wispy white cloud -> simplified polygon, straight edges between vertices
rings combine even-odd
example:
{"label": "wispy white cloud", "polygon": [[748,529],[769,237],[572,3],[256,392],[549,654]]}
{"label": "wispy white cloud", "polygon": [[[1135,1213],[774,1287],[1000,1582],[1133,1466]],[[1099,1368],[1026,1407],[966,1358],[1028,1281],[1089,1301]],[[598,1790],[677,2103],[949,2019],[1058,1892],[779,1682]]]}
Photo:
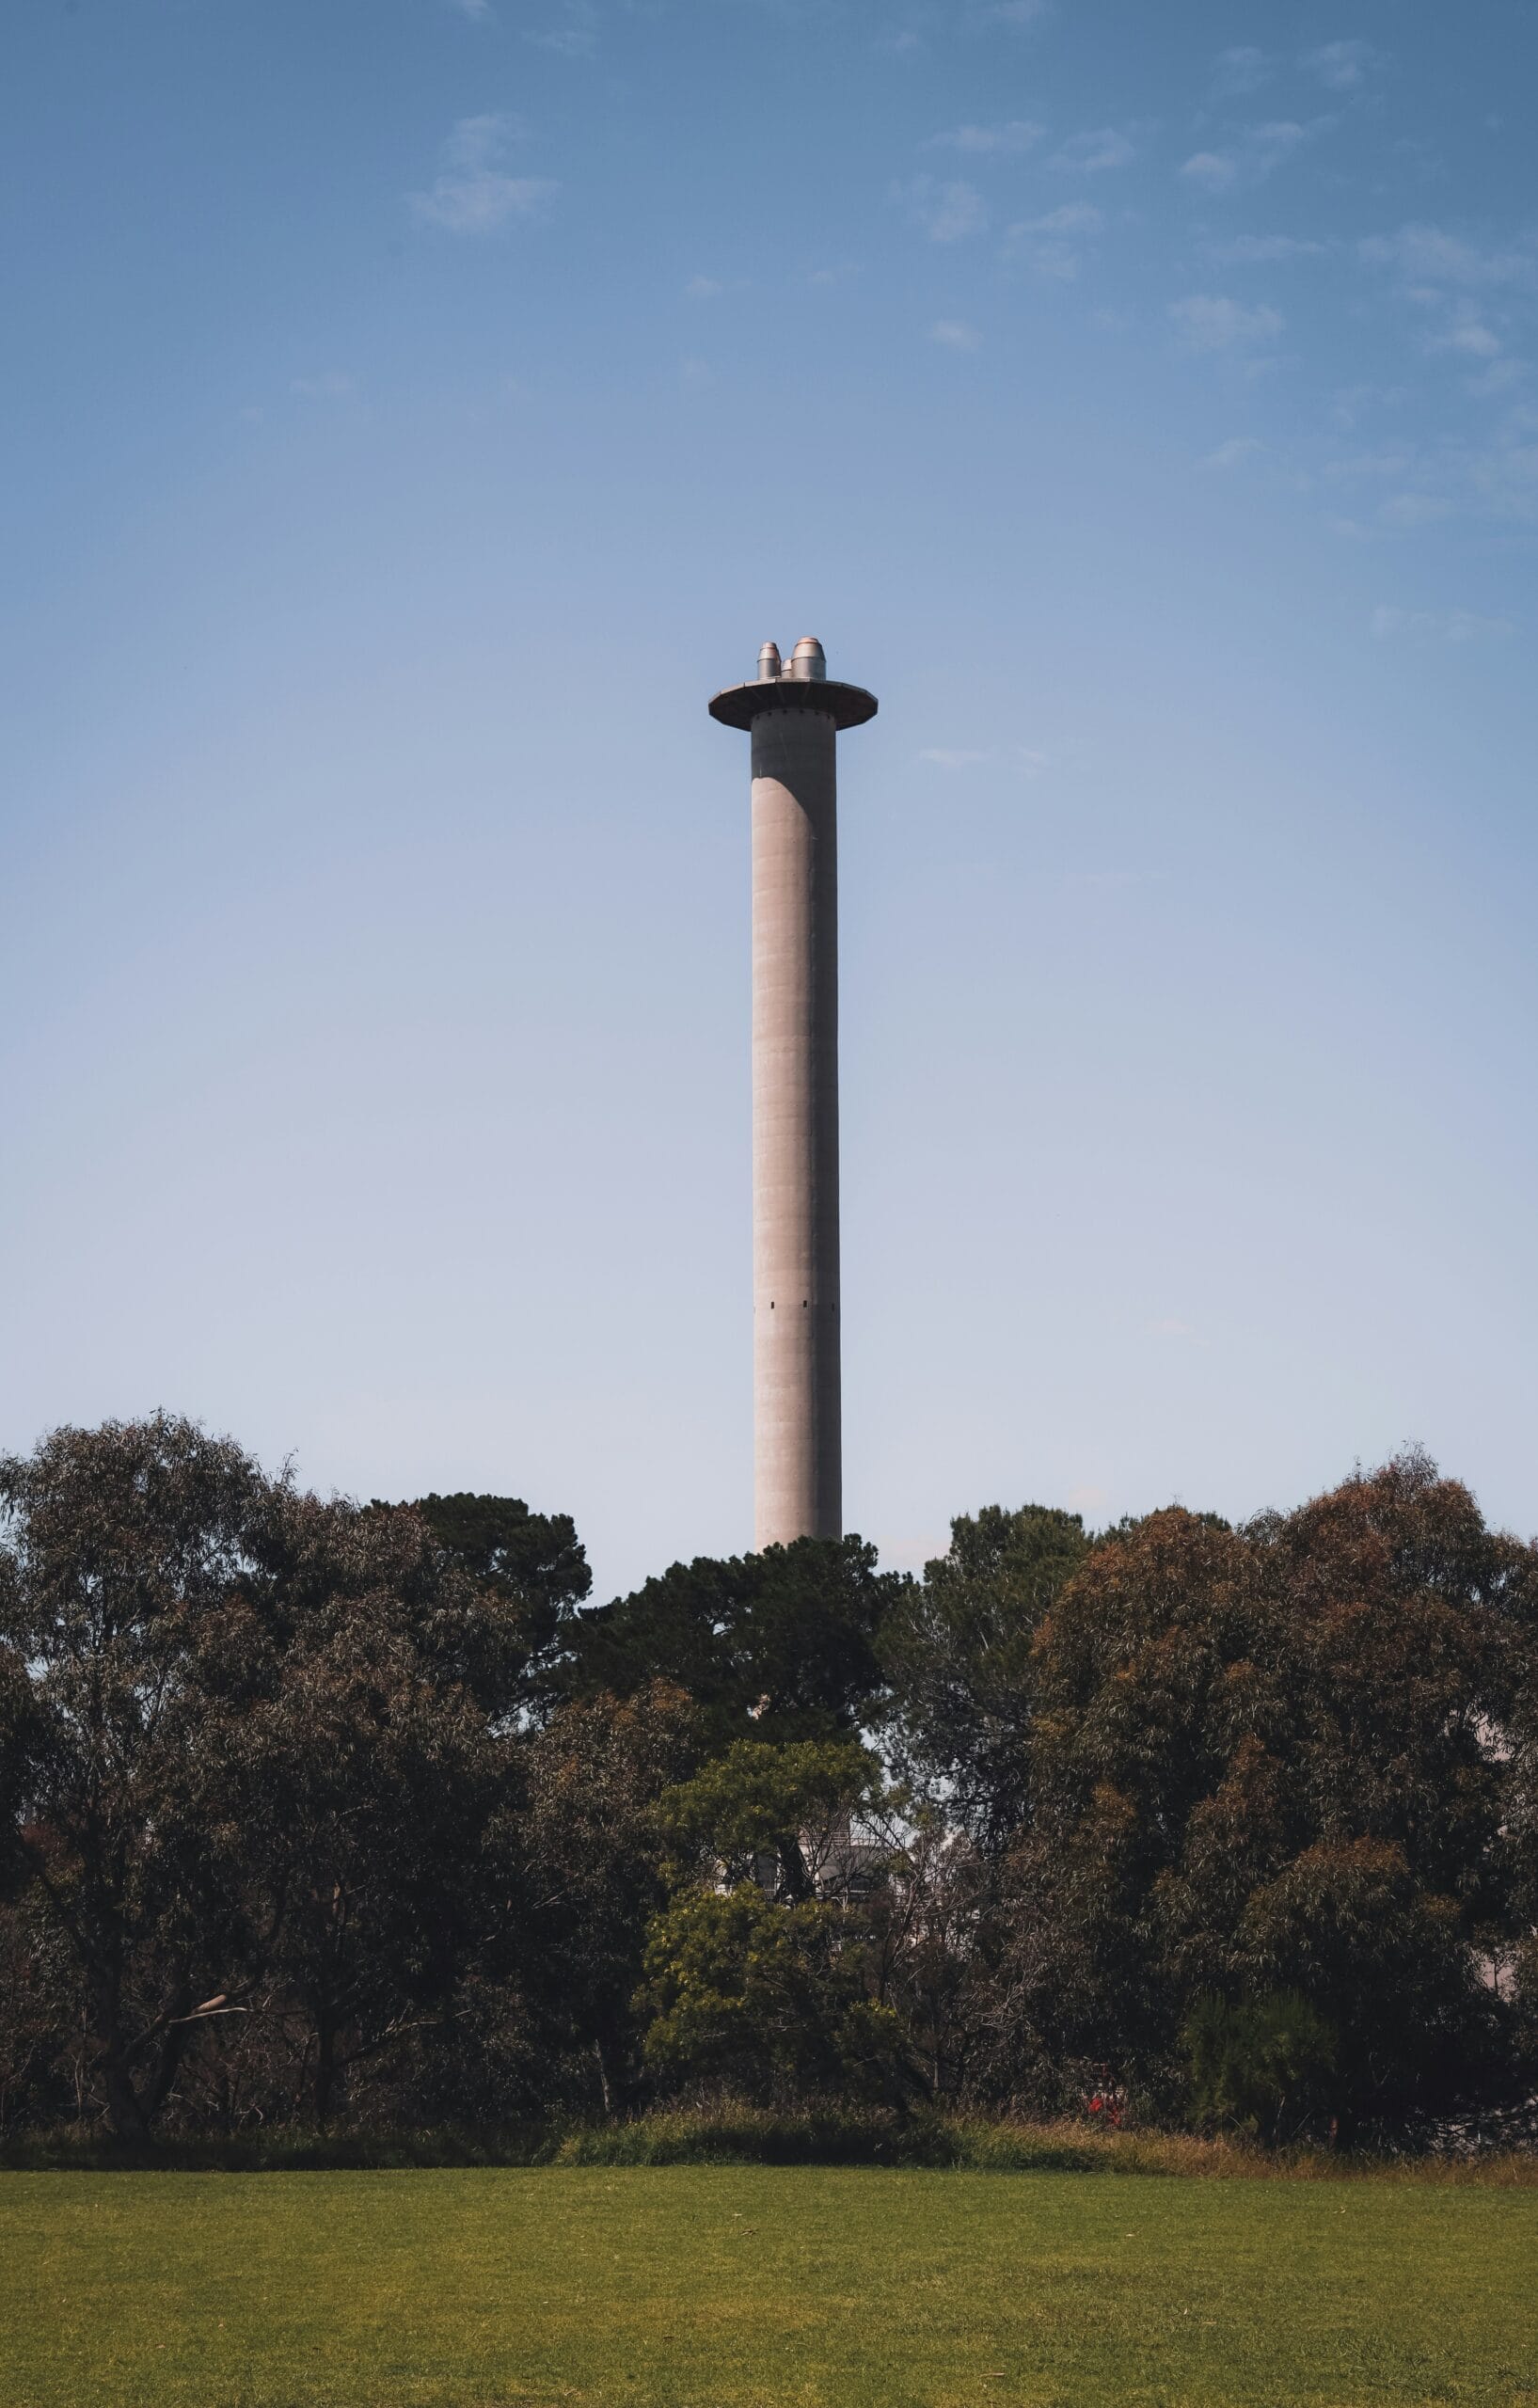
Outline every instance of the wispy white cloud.
{"label": "wispy white cloud", "polygon": [[717,279],[702,275],[696,275],[690,278],[684,289],[688,297],[699,300],[708,300],[720,297],[724,290],[722,283]]}
{"label": "wispy white cloud", "polygon": [[1243,235],[1208,246],[1210,257],[1224,264],[1265,264],[1324,255],[1331,246],[1324,242],[1277,234],[1265,236]]}
{"label": "wispy white cloud", "polygon": [[1385,500],[1378,509],[1377,518],[1384,527],[1403,531],[1412,531],[1442,521],[1451,515],[1453,504],[1445,497],[1419,492],[1403,492]]}
{"label": "wispy white cloud", "polygon": [[1358,245],[1359,257],[1367,263],[1392,270],[1412,285],[1477,289],[1533,283],[1538,267],[1538,255],[1531,249],[1509,246],[1486,250],[1431,223],[1407,223],[1391,234],[1365,237]]}
{"label": "wispy white cloud", "polygon": [[1253,156],[1261,173],[1267,173],[1330,126],[1335,120],[1328,119],[1318,119],[1306,123],[1289,119],[1274,120],[1248,129],[1245,138],[1246,147]]}
{"label": "wispy white cloud", "polygon": [[1146,1324],[1146,1334],[1155,1338],[1181,1339],[1193,1336],[1192,1326],[1182,1319],[1173,1316],[1166,1316],[1153,1321]]}
{"label": "wispy white cloud", "polygon": [[309,377],[292,379],[289,389],[293,396],[306,399],[339,400],[350,397],[356,389],[352,377],[341,372],[332,371]]}
{"label": "wispy white cloud", "polygon": [[1130,163],[1135,154],[1134,146],[1127,135],[1114,128],[1102,127],[1072,136],[1059,146],[1051,162],[1054,166],[1073,173],[1095,174],[1118,168]]}
{"label": "wispy white cloud", "polygon": [[991,0],[983,11],[988,19],[1023,30],[1039,22],[1051,12],[1051,0]]}
{"label": "wispy white cloud", "polygon": [[1036,218],[1014,223],[1008,230],[1008,246],[1039,274],[1066,280],[1075,277],[1082,261],[1081,242],[1098,232],[1104,222],[1101,211],[1087,203],[1067,203]]}
{"label": "wispy white cloud", "polygon": [[1273,62],[1261,49],[1247,45],[1229,47],[1219,54],[1214,65],[1213,87],[1214,93],[1221,97],[1247,95],[1260,88],[1269,78],[1273,71]]}
{"label": "wispy white cloud", "polygon": [[525,138],[527,129],[523,119],[510,111],[498,111],[472,115],[457,120],[444,147],[445,163],[448,166],[471,169],[483,166],[511,145]]}
{"label": "wispy white cloud", "polygon": [[1370,624],[1372,635],[1381,641],[1405,639],[1462,644],[1484,639],[1501,639],[1514,633],[1513,623],[1503,617],[1483,615],[1466,610],[1434,611],[1380,606],[1372,613]]}
{"label": "wispy white cloud", "polygon": [[1245,128],[1223,150],[1202,150],[1183,161],[1180,172],[1183,180],[1215,194],[1239,187],[1251,188],[1264,182],[1276,169],[1332,123],[1330,119],[1318,119],[1306,124],[1292,119],[1275,120]]}
{"label": "wispy white cloud", "polygon": [[967,322],[943,318],[933,323],[928,330],[928,340],[943,347],[962,351],[975,351],[980,346],[981,338],[976,329]]}
{"label": "wispy white cloud", "polygon": [[1180,172],[1182,178],[1210,191],[1218,192],[1230,188],[1239,181],[1238,158],[1232,153],[1205,150],[1192,154],[1182,163]]}
{"label": "wispy white cloud", "polygon": [[1206,456],[1201,466],[1220,470],[1229,470],[1264,452],[1266,446],[1260,438],[1246,436],[1229,438]]}
{"label": "wispy white cloud", "polygon": [[491,22],[493,14],[489,0],[447,0],[447,4],[458,13],[469,20],[480,22]]}
{"label": "wispy white cloud", "polygon": [[[1326,463],[1323,473],[1333,483],[1371,480],[1395,488],[1369,519],[1335,522],[1356,537],[1412,532],[1445,519],[1456,512],[1527,527],[1538,525],[1538,408],[1520,399],[1511,404],[1499,424],[1471,439],[1445,432],[1435,443],[1391,442]],[[1403,399],[1390,389],[1387,400]]]}
{"label": "wispy white cloud", "polygon": [[1508,395],[1530,380],[1532,372],[1529,363],[1503,356],[1490,361],[1483,369],[1465,379],[1465,390],[1476,398],[1488,399]]}
{"label": "wispy white cloud", "polygon": [[1333,422],[1344,428],[1354,428],[1368,415],[1379,410],[1398,406],[1406,397],[1403,387],[1381,388],[1369,384],[1358,384],[1339,390],[1334,397],[1330,408],[1330,416]]}
{"label": "wispy white cloud", "polygon": [[1482,246],[1430,223],[1409,223],[1391,234],[1365,237],[1356,247],[1363,263],[1388,272],[1404,300],[1431,316],[1431,328],[1420,338],[1423,349],[1481,364],[1482,373],[1467,388],[1485,397],[1511,389],[1524,373],[1520,364],[1503,359],[1514,308],[1538,286],[1538,247],[1530,243]]}
{"label": "wispy white cloud", "polygon": [[598,35],[597,13],[590,0],[565,0],[561,17],[555,24],[544,30],[527,32],[525,39],[533,44],[571,59],[586,59],[596,51]]}
{"label": "wispy white cloud", "polygon": [[1472,447],[1461,466],[1462,475],[1478,506],[1489,515],[1528,525],[1538,524],[1538,411],[1525,405],[1514,410],[1490,441]]}
{"label": "wispy white cloud", "polygon": [[1476,304],[1467,298],[1455,306],[1451,321],[1440,333],[1431,338],[1429,346],[1432,350],[1455,352],[1477,359],[1487,360],[1497,357],[1504,348],[1501,340],[1489,325]]}
{"label": "wispy white cloud", "polygon": [[910,210],[932,241],[947,245],[981,231],[988,224],[988,210],[980,193],[971,184],[959,181],[942,181],[927,175],[916,178],[902,190]]}
{"label": "wispy white cloud", "polygon": [[1197,294],[1169,305],[1168,312],[1187,348],[1201,353],[1248,352],[1276,341],[1286,323],[1279,312],[1265,303],[1246,307],[1227,296]]}
{"label": "wispy white cloud", "polygon": [[1343,92],[1357,89],[1365,83],[1370,72],[1382,62],[1378,54],[1365,40],[1338,40],[1305,54],[1299,63],[1312,72],[1330,89]]}
{"label": "wispy white cloud", "polygon": [[997,748],[972,748],[928,747],[921,749],[918,757],[922,762],[949,772],[965,771],[997,763],[1013,769],[1027,780],[1033,780],[1046,772],[1052,765],[1050,755],[1045,752],[1032,747],[1015,746],[1007,749],[1002,755]]}
{"label": "wispy white cloud", "polygon": [[444,168],[428,191],[409,194],[409,204],[420,219],[454,233],[477,235],[496,232],[514,219],[538,216],[560,188],[549,179],[509,176],[503,164],[507,150],[521,135],[520,121],[504,113],[487,113],[458,120],[445,147]]}
{"label": "wispy white cloud", "polygon": [[1418,456],[1411,445],[1400,443],[1331,460],[1324,464],[1322,473],[1332,482],[1355,481],[1364,479],[1390,479],[1401,483],[1418,468]]}
{"label": "wispy white cloud", "polygon": [[951,149],[970,154],[1026,151],[1042,138],[1044,127],[1031,120],[1017,119],[992,125],[964,124],[929,136],[923,147],[927,149]]}
{"label": "wispy white cloud", "polygon": [[1023,222],[1022,231],[1080,236],[1090,235],[1100,230],[1105,220],[1099,207],[1087,202],[1070,202],[1058,205],[1039,217]]}

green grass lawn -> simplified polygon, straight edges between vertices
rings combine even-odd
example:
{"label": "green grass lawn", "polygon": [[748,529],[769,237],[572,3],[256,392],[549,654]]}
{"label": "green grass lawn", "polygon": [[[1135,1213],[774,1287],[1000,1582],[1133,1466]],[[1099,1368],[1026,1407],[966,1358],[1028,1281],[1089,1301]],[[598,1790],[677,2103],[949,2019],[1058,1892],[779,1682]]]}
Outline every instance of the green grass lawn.
{"label": "green grass lawn", "polygon": [[237,2174],[0,2173],[0,2404],[21,2408],[491,2408],[491,2403],[584,2401],[600,2408],[950,2408],[952,2403],[1186,2408],[1186,2403],[1538,2402],[1538,2193],[1362,2180],[1301,2182],[748,2167]]}

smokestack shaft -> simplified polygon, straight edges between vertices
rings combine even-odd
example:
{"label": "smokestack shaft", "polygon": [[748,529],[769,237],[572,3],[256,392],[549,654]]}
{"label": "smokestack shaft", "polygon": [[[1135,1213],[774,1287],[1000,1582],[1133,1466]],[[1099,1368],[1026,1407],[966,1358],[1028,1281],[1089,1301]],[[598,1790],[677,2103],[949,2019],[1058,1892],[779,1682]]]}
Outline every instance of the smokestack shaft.
{"label": "smokestack shaft", "polygon": [[752,723],[753,972],[753,1137],[754,1322],[755,1544],[760,1548],[805,1535],[842,1534],[837,997],[836,724],[826,709],[788,708],[764,712]]}

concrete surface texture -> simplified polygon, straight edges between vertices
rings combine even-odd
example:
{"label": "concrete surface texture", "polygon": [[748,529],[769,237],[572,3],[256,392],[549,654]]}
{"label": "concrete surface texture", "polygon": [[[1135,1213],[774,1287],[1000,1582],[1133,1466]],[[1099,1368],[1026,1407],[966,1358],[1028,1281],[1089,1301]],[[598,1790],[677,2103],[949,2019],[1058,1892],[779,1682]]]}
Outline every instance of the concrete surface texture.
{"label": "concrete surface texture", "polygon": [[757,678],[712,699],[712,715],[752,736],[753,1323],[755,1547],[842,1533],[837,991],[836,741],[838,730],[874,715],[875,700],[862,689],[829,682],[821,643],[803,638],[785,666],[772,643],[761,648]]}
{"label": "concrete surface texture", "polygon": [[759,1548],[806,1534],[842,1534],[837,992],[836,736],[833,719],[816,708],[780,709],[759,715],[753,726],[753,1125],[754,1350],[755,1544]]}

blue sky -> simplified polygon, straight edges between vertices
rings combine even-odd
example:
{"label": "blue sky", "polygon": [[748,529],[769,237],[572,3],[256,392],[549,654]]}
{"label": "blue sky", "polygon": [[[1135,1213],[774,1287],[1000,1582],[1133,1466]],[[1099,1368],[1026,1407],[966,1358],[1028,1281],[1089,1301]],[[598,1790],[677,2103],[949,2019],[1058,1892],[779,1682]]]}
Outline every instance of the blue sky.
{"label": "blue sky", "polygon": [[842,749],[847,1508],[891,1561],[922,1560],[958,1511],[1036,1497],[1103,1518],[1178,1497],[1235,1515],[1292,1500],[1417,1437],[1524,1533],[1538,1528],[1533,699],[1538,205],[1530,135],[1538,10],[1524,5],[895,5],[713,0],[38,0],[5,34],[4,607],[0,1442],[164,1402],[357,1495],[499,1487],[576,1513],[605,1592],[679,1555],[743,1546],[750,1519],[746,744],[706,720],[706,694],[810,631],[882,707]]}

